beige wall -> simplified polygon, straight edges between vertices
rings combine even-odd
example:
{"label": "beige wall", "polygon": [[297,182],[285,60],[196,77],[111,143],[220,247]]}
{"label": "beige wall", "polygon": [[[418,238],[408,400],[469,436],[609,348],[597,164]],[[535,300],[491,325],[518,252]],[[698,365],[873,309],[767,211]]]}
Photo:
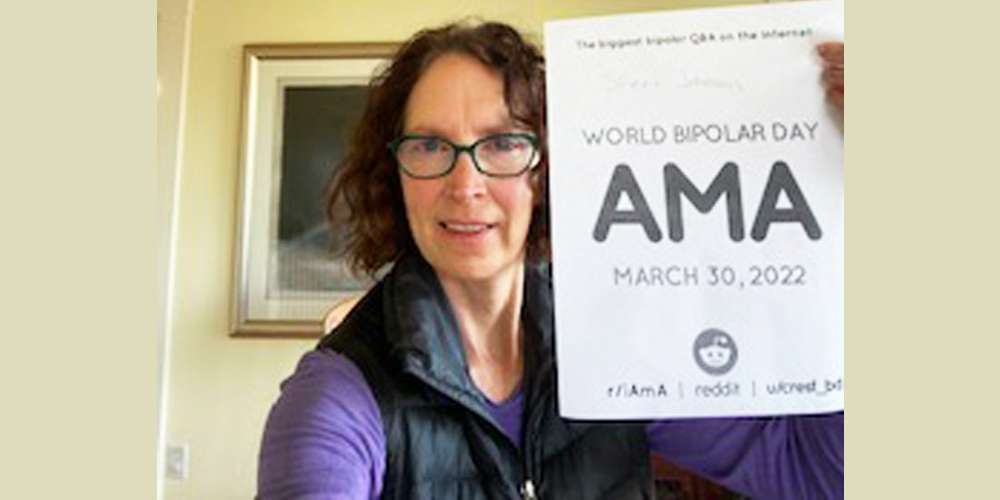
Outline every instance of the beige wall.
{"label": "beige wall", "polygon": [[300,355],[314,345],[313,341],[232,339],[227,336],[230,301],[238,169],[237,150],[239,117],[241,46],[251,42],[399,41],[421,27],[471,15],[510,22],[540,36],[543,19],[629,11],[656,10],[668,7],[740,3],[732,0],[706,2],[653,0],[499,1],[428,0],[423,2],[379,0],[193,0],[186,112],[184,127],[176,250],[174,305],[171,322],[167,422],[167,442],[190,445],[190,475],[186,481],[166,481],[166,499],[247,499],[255,492],[256,460],[262,426],[282,380],[290,373]]}

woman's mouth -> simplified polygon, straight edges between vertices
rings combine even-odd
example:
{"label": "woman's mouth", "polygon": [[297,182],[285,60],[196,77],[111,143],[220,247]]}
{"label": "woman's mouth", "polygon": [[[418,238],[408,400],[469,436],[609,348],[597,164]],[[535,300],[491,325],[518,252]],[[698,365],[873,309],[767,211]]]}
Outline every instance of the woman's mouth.
{"label": "woman's mouth", "polygon": [[474,223],[463,223],[441,222],[441,227],[448,231],[465,234],[476,234],[487,230],[493,228],[496,224]]}

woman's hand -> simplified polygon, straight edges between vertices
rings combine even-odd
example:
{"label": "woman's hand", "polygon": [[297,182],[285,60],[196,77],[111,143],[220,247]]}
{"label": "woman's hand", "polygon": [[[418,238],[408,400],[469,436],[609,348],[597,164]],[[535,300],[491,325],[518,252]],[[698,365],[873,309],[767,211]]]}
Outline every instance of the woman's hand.
{"label": "woman's hand", "polygon": [[826,42],[817,45],[817,51],[823,62],[824,66],[822,77],[823,84],[826,89],[828,100],[842,112],[844,109],[844,42]]}

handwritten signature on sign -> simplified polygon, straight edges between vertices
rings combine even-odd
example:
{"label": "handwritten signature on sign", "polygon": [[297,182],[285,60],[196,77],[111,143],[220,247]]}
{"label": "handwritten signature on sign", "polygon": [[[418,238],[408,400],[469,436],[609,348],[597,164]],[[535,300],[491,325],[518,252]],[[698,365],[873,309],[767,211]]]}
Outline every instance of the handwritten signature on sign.
{"label": "handwritten signature on sign", "polygon": [[605,74],[602,79],[605,83],[604,88],[605,92],[611,93],[621,91],[676,89],[698,89],[728,92],[741,92],[745,90],[744,85],[738,80],[731,78],[694,74],[681,73],[675,77],[668,78],[652,75],[641,75]]}

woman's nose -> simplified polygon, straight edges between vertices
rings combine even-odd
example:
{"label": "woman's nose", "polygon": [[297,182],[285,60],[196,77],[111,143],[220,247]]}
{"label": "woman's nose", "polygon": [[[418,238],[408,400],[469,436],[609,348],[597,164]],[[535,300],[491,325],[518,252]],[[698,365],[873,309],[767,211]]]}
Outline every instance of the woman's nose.
{"label": "woman's nose", "polygon": [[462,151],[458,155],[454,169],[446,176],[446,182],[448,182],[448,191],[451,196],[457,200],[461,201],[475,198],[485,193],[485,176],[476,168],[471,151]]}

